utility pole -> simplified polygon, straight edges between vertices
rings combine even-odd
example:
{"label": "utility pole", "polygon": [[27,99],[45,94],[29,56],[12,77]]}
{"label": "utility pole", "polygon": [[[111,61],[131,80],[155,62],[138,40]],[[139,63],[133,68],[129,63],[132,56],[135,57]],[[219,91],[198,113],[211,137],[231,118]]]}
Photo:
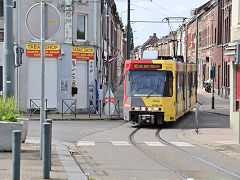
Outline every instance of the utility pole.
{"label": "utility pole", "polygon": [[196,9],[196,25],[195,40],[195,62],[198,67],[198,13]]}
{"label": "utility pole", "polygon": [[127,59],[130,59],[130,40],[131,42],[130,35],[130,0],[128,0],[128,12],[127,27]]}
{"label": "utility pole", "polygon": [[15,95],[15,60],[13,48],[14,44],[13,39],[13,0],[4,0],[4,37],[3,56],[3,95],[6,97],[10,97]]}
{"label": "utility pole", "polygon": [[185,29],[186,35],[185,40],[186,38],[186,43],[185,56],[186,54],[185,59],[186,63],[188,63],[188,26],[186,22]]}

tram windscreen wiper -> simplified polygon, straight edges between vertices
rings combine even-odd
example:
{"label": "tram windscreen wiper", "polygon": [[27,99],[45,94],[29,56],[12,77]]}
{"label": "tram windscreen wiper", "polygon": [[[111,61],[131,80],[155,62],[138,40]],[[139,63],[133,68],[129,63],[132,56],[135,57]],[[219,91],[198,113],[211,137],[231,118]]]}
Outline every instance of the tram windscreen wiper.
{"label": "tram windscreen wiper", "polygon": [[157,93],[159,86],[160,88],[160,84],[158,83],[157,87],[150,92],[147,97],[148,98],[151,96],[154,91],[156,91]]}

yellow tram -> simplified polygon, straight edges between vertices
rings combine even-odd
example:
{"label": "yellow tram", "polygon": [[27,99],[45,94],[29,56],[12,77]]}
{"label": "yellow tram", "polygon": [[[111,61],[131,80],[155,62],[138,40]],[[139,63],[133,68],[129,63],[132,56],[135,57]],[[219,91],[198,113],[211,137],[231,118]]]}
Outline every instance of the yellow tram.
{"label": "yellow tram", "polygon": [[135,124],[162,124],[165,122],[175,121],[189,111],[195,106],[197,99],[197,68],[196,64],[189,64],[173,59],[160,58],[156,60],[126,60],[124,70],[124,118],[129,121]]}

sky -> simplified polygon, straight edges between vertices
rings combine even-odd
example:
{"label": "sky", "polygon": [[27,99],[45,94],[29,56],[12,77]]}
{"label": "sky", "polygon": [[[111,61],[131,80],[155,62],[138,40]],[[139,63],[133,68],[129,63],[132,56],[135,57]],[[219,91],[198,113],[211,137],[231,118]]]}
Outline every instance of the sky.
{"label": "sky", "polygon": [[[197,7],[198,7],[209,1],[207,0],[131,0],[131,21],[162,21],[166,17],[185,17],[190,18],[190,11]],[[158,23],[131,23],[133,31],[134,41],[134,46],[141,45],[154,33],[156,33],[158,38],[159,38],[168,34],[170,30],[176,30],[180,23],[172,23],[170,24],[166,23],[162,24]],[[127,24],[127,0],[115,0],[119,14],[122,19],[124,26]]]}

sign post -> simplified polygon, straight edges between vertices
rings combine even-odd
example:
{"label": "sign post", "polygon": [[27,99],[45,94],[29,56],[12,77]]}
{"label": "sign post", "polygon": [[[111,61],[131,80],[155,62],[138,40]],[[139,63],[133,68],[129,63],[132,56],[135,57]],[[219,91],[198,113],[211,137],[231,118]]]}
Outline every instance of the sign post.
{"label": "sign post", "polygon": [[[28,12],[27,11],[26,22],[27,28],[31,35],[36,38],[41,40],[41,97],[40,118],[40,139],[41,137],[40,144],[40,159],[42,159],[43,141],[43,131],[42,127],[45,122],[45,112],[46,114],[45,99],[45,40],[52,38],[58,31],[60,28],[60,16],[58,10],[54,6],[50,4],[45,2],[45,0],[41,0],[41,2],[36,4],[30,8]],[[39,14],[41,14],[40,18]]]}
{"label": "sign post", "polygon": [[40,159],[42,159],[42,158],[43,152],[42,154],[43,148],[43,131],[42,127],[45,120],[45,85],[45,2],[43,1],[41,1],[41,99],[40,116],[40,120],[41,138],[40,156]]}

